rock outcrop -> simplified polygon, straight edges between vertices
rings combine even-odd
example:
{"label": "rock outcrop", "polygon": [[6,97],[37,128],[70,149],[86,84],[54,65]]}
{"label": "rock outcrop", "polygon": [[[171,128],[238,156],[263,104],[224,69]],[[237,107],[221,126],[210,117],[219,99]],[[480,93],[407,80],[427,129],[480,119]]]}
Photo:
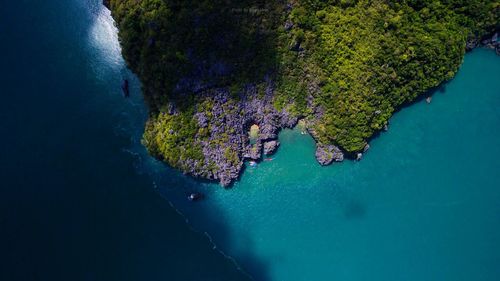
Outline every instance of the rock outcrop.
{"label": "rock outcrop", "polygon": [[247,159],[252,160],[260,160],[262,152],[262,145],[260,141],[252,145],[247,146],[246,151],[243,156],[243,157],[246,161]]}
{"label": "rock outcrop", "polygon": [[[199,100],[193,116],[197,123],[198,127],[202,129],[195,138],[197,146],[201,147],[204,161],[201,165],[197,162],[190,159],[181,159],[180,165],[187,174],[218,181],[224,186],[228,186],[238,177],[245,160],[259,161],[263,154],[269,155],[275,152],[279,146],[277,139],[279,131],[283,128],[293,128],[297,123],[298,118],[289,113],[285,108],[279,112],[273,105],[273,99],[274,83],[268,79],[264,94],[259,94],[256,85],[247,85],[239,94],[239,99],[231,98],[231,94],[227,88],[215,88],[197,94]],[[259,129],[258,137],[252,145],[248,134],[250,124],[257,124]],[[176,114],[174,110],[171,114]]]}
{"label": "rock outcrop", "polygon": [[478,40],[477,38],[469,38],[466,43],[466,51],[470,51],[478,47],[484,47],[486,48],[495,50],[496,54],[500,56],[500,44],[499,35],[500,31],[497,31],[487,36],[482,38],[482,40]]}
{"label": "rock outcrop", "polygon": [[479,43],[477,39],[475,38],[469,38],[466,43],[466,51],[470,51],[477,47]]}
{"label": "rock outcrop", "polygon": [[276,151],[280,144],[278,141],[274,140],[270,141],[268,141],[264,143],[264,155],[270,155],[276,152]]}
{"label": "rock outcrop", "polygon": [[344,155],[341,150],[337,147],[333,145],[326,145],[318,144],[316,148],[315,156],[320,165],[324,166],[329,165],[334,161],[336,162],[340,162],[344,160]]}

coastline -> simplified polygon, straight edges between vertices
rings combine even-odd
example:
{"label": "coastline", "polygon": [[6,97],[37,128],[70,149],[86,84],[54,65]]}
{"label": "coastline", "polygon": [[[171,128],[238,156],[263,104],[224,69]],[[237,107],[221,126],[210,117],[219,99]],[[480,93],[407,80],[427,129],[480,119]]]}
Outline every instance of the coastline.
{"label": "coastline", "polygon": [[[273,105],[273,82],[269,79],[266,84],[265,94],[259,93],[257,85],[248,85],[240,95],[236,102],[231,99],[231,94],[227,88],[216,88],[206,91],[198,92],[201,103],[210,103],[209,118],[205,109],[200,108],[194,115],[200,128],[208,128],[208,140],[203,140],[203,136],[199,136],[199,143],[202,148],[205,161],[201,169],[197,168],[198,163],[189,160],[181,164],[183,173],[199,178],[211,181],[217,181],[224,187],[231,187],[234,182],[239,179],[244,171],[244,161],[250,161],[261,162],[266,154],[264,149],[266,145],[277,142],[279,132],[283,129],[296,127],[299,121],[303,120],[305,130],[313,139],[316,145],[315,158],[322,167],[346,160],[361,161],[364,154],[370,149],[369,141],[388,130],[389,123],[367,140],[364,150],[353,153],[349,153],[334,144],[323,144],[314,128],[315,121],[321,118],[322,110],[309,104],[310,110],[316,114],[305,116],[295,116],[285,109],[278,111]],[[491,49],[491,34],[473,48],[466,50],[469,52],[477,48],[484,48]],[[255,124],[260,130],[255,143],[251,145],[249,135],[250,127]],[[413,101],[401,105],[395,112],[425,98],[427,93],[422,93]],[[210,142],[224,134],[228,135],[225,141],[219,143],[217,147],[210,147]],[[232,162],[221,156],[228,151],[236,152],[235,161]],[[176,107],[171,103],[170,115],[177,115]],[[222,168],[214,171],[209,168],[214,163]],[[428,91],[430,97],[441,85]],[[280,148],[277,146],[272,149],[272,154]],[[500,44],[495,44],[498,55]]]}
{"label": "coastline", "polygon": [[[323,116],[325,110],[313,102],[313,97],[320,89],[319,83],[312,78],[307,87],[307,114],[293,112],[293,102],[281,106],[280,110],[276,109],[274,97],[276,89],[273,78],[266,77],[264,82],[244,85],[241,90],[235,92],[227,87],[204,86],[202,81],[189,81],[187,87],[190,92],[197,94],[188,96],[194,105],[187,110],[173,100],[167,103],[168,110],[151,116],[147,124],[143,142],[153,156],[192,176],[212,181],[218,181],[223,187],[229,187],[239,178],[244,169],[244,161],[260,162],[264,154],[273,154],[278,148],[277,135],[282,128],[294,128],[299,120],[304,120],[305,130],[314,138],[316,145],[315,156],[319,164],[324,166],[347,159],[361,160],[365,152],[370,148],[369,141],[379,133],[388,130],[388,122],[374,131],[373,135],[365,140],[362,149],[349,152],[330,142],[321,141],[321,136],[316,130],[316,125]],[[496,40],[492,40],[490,34],[489,39],[484,37],[479,40],[469,40],[465,45],[467,52],[482,45],[495,48],[498,55],[500,46]],[[187,139],[183,145],[177,146],[178,139],[183,139],[183,127],[187,125],[196,128],[196,134]],[[251,144],[248,135],[251,125],[258,125],[260,130],[256,143]],[[191,120],[175,123],[179,117]],[[400,108],[407,106],[411,101],[400,104]],[[104,0],[103,4],[109,8],[109,1]],[[415,100],[426,94],[422,92]],[[382,114],[378,109],[374,115]],[[170,147],[164,144],[174,142]],[[165,132],[165,123],[169,129]],[[151,96],[161,96],[157,93]],[[186,111],[190,113],[183,117]],[[170,154],[170,159],[164,156]]]}
{"label": "coastline", "polygon": [[[454,249],[475,248],[475,234],[484,233],[484,228],[477,228],[473,235],[469,232],[461,232],[459,240],[449,229],[460,230],[465,224],[472,223],[468,218],[474,212],[474,222],[482,222],[485,228],[495,217],[498,193],[490,184],[498,180],[489,176],[495,168],[487,168],[488,173],[480,171],[495,162],[493,156],[498,154],[498,149],[488,155],[489,147],[498,140],[498,134],[484,131],[498,120],[495,107],[484,107],[488,102],[498,100],[497,91],[482,91],[495,83],[484,83],[494,77],[490,71],[487,79],[473,78],[473,74],[480,77],[478,62],[485,62],[488,70],[493,69],[482,58],[499,60],[494,55],[481,48],[464,57],[464,65],[456,78],[447,84],[444,92],[436,91],[431,107],[422,101],[396,113],[391,121],[391,132],[373,140],[373,150],[360,162],[349,161],[323,168],[319,167],[312,156],[314,152],[314,141],[297,130],[283,130],[279,138],[283,145],[277,153],[274,161],[264,162],[256,168],[248,168],[233,190],[223,190],[215,184],[202,183],[200,189],[208,198],[200,208],[186,202],[179,185],[177,191],[165,193],[190,219],[190,223],[197,229],[209,232],[218,246],[241,263],[244,269],[249,269],[246,253],[258,253],[271,269],[271,280],[321,280],[325,276],[343,276],[340,268],[348,266],[350,272],[367,269],[366,263],[352,262],[363,258],[368,265],[390,269],[376,274],[373,279],[382,280],[394,272],[386,262],[372,259],[388,248],[399,255],[385,255],[385,261],[415,268],[414,280],[426,280],[454,260]],[[213,221],[202,221],[198,215],[212,209],[217,209],[209,216],[232,227],[232,240],[219,236]],[[468,269],[455,265],[443,275],[448,279],[469,273]],[[481,247],[475,253],[481,257],[473,261],[473,273],[482,272],[481,261],[488,257]],[[424,257],[433,254],[432,272],[428,272],[429,261]],[[473,132],[485,132],[489,145],[481,141],[484,135],[476,136]],[[409,250],[400,255],[401,248],[423,250],[415,252]],[[491,206],[489,211],[479,211],[480,206]],[[328,266],[332,259],[336,261],[335,270]],[[459,259],[466,264],[471,260],[463,256]],[[397,274],[405,274],[407,267],[402,267]],[[362,277],[353,276],[350,280],[366,280]],[[436,246],[442,249],[437,255],[433,250]],[[480,96],[469,95],[478,89]],[[386,245],[387,237],[392,237],[390,245]],[[169,186],[166,180],[158,186]],[[312,258],[315,265],[307,266]],[[287,257],[286,262],[276,257]],[[366,249],[367,243],[375,248]],[[339,251],[327,251],[333,247]],[[460,156],[455,151],[466,153]],[[481,107],[486,111],[482,116]],[[464,125],[459,126],[454,120]]]}

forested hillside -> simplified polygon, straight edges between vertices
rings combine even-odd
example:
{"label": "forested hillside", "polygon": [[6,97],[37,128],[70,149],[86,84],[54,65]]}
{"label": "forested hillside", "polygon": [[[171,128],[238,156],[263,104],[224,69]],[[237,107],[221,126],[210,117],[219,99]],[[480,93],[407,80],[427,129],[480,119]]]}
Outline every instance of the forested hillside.
{"label": "forested hillside", "polygon": [[[474,42],[491,35],[500,28],[500,2],[496,0],[410,0],[406,1],[360,0],[231,1],[159,0],[109,0],[108,5],[117,23],[124,56],[130,67],[141,79],[145,96],[151,111],[143,141],[152,154],[189,173],[206,178],[221,180],[221,177],[237,178],[234,174],[223,175],[216,171],[235,167],[240,171],[247,147],[243,145],[232,146],[226,143],[247,142],[245,130],[248,124],[243,124],[243,129],[221,129],[220,123],[230,123],[234,116],[249,114],[244,122],[269,123],[266,113],[248,113],[244,107],[247,100],[260,99],[266,112],[279,119],[286,115],[286,121],[271,121],[274,131],[291,124],[289,120],[302,118],[320,146],[333,144],[349,155],[363,150],[371,136],[385,126],[396,109],[453,77],[461,64],[466,48],[466,42]],[[266,134],[259,139],[263,142],[273,138]],[[223,151],[218,157],[211,150]],[[220,91],[229,91],[229,96],[221,95]],[[213,112],[219,103],[221,112]],[[249,87],[255,88],[249,96]],[[273,108],[266,107],[269,102]]]}

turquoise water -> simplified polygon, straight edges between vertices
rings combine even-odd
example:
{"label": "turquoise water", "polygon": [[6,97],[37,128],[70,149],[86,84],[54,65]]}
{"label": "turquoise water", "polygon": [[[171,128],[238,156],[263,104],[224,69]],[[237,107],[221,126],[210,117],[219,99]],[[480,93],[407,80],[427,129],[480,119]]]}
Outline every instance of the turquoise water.
{"label": "turquoise water", "polygon": [[[398,112],[391,120],[389,132],[382,134],[371,143],[371,148],[361,162],[348,161],[327,167],[319,167],[314,158],[314,141],[307,135],[301,135],[298,130],[285,130],[280,135],[281,146],[273,161],[260,163],[256,168],[248,167],[239,182],[230,191],[213,184],[199,183],[181,176],[154,161],[149,161],[142,168],[152,174],[159,189],[189,220],[196,229],[207,232],[222,251],[231,256],[258,280],[294,281],[305,280],[500,280],[500,95],[499,79],[500,57],[488,50],[476,50],[466,56],[464,63],[456,78],[434,93],[432,103],[419,102]],[[207,194],[207,200],[195,205],[187,203],[184,197],[187,184],[192,189],[200,189]],[[220,235],[219,229],[229,228],[229,234]]]}

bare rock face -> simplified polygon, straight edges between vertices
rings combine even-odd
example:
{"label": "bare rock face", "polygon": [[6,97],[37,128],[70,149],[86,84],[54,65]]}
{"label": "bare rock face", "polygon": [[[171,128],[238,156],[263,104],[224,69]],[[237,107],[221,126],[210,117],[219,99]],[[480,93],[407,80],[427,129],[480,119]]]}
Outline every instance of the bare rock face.
{"label": "bare rock face", "polygon": [[363,153],[357,153],[356,157],[356,161],[361,161],[362,157],[363,157]]}
{"label": "bare rock face", "polygon": [[363,150],[363,153],[367,152],[370,148],[370,145],[368,144],[366,144]]}
{"label": "bare rock face", "polygon": [[266,155],[270,155],[276,152],[276,151],[280,144],[278,141],[274,140],[273,141],[269,141],[264,143],[264,154]]}
{"label": "bare rock face", "polygon": [[[263,154],[273,154],[279,146],[277,139],[279,130],[292,127],[297,123],[298,118],[292,115],[284,109],[279,111],[273,106],[273,97],[274,85],[272,81],[267,81],[267,86],[264,95],[258,95],[256,85],[246,85],[239,94],[239,99],[232,99],[228,89],[222,88],[215,88],[198,93],[197,97],[200,101],[200,106],[196,107],[193,117],[201,129],[195,139],[202,150],[204,160],[200,163],[186,159],[182,160],[181,166],[187,174],[218,181],[224,186],[228,186],[239,177],[239,174],[243,167],[243,161],[248,160],[259,161]],[[259,126],[259,133],[255,144],[249,144],[248,129],[248,124],[254,124]],[[202,106],[203,103],[210,104],[210,106]]]}
{"label": "bare rock face", "polygon": [[483,47],[494,50],[499,56],[500,54],[500,48],[499,31],[497,30],[498,31],[494,33],[489,35],[481,40],[481,41],[476,38],[469,38],[466,43],[466,51],[470,51],[477,47]]}
{"label": "bare rock face", "polygon": [[479,43],[477,39],[473,38],[469,39],[468,39],[466,43],[466,51],[470,51],[477,47]]}
{"label": "bare rock face", "polygon": [[262,146],[261,142],[258,142],[253,145],[249,145],[246,150],[246,151],[243,156],[244,159],[258,160],[261,158]]}
{"label": "bare rock face", "polygon": [[315,156],[320,165],[324,166],[329,165],[334,161],[336,162],[340,162],[344,160],[344,155],[341,150],[337,147],[333,145],[326,145],[318,144],[316,150]]}

